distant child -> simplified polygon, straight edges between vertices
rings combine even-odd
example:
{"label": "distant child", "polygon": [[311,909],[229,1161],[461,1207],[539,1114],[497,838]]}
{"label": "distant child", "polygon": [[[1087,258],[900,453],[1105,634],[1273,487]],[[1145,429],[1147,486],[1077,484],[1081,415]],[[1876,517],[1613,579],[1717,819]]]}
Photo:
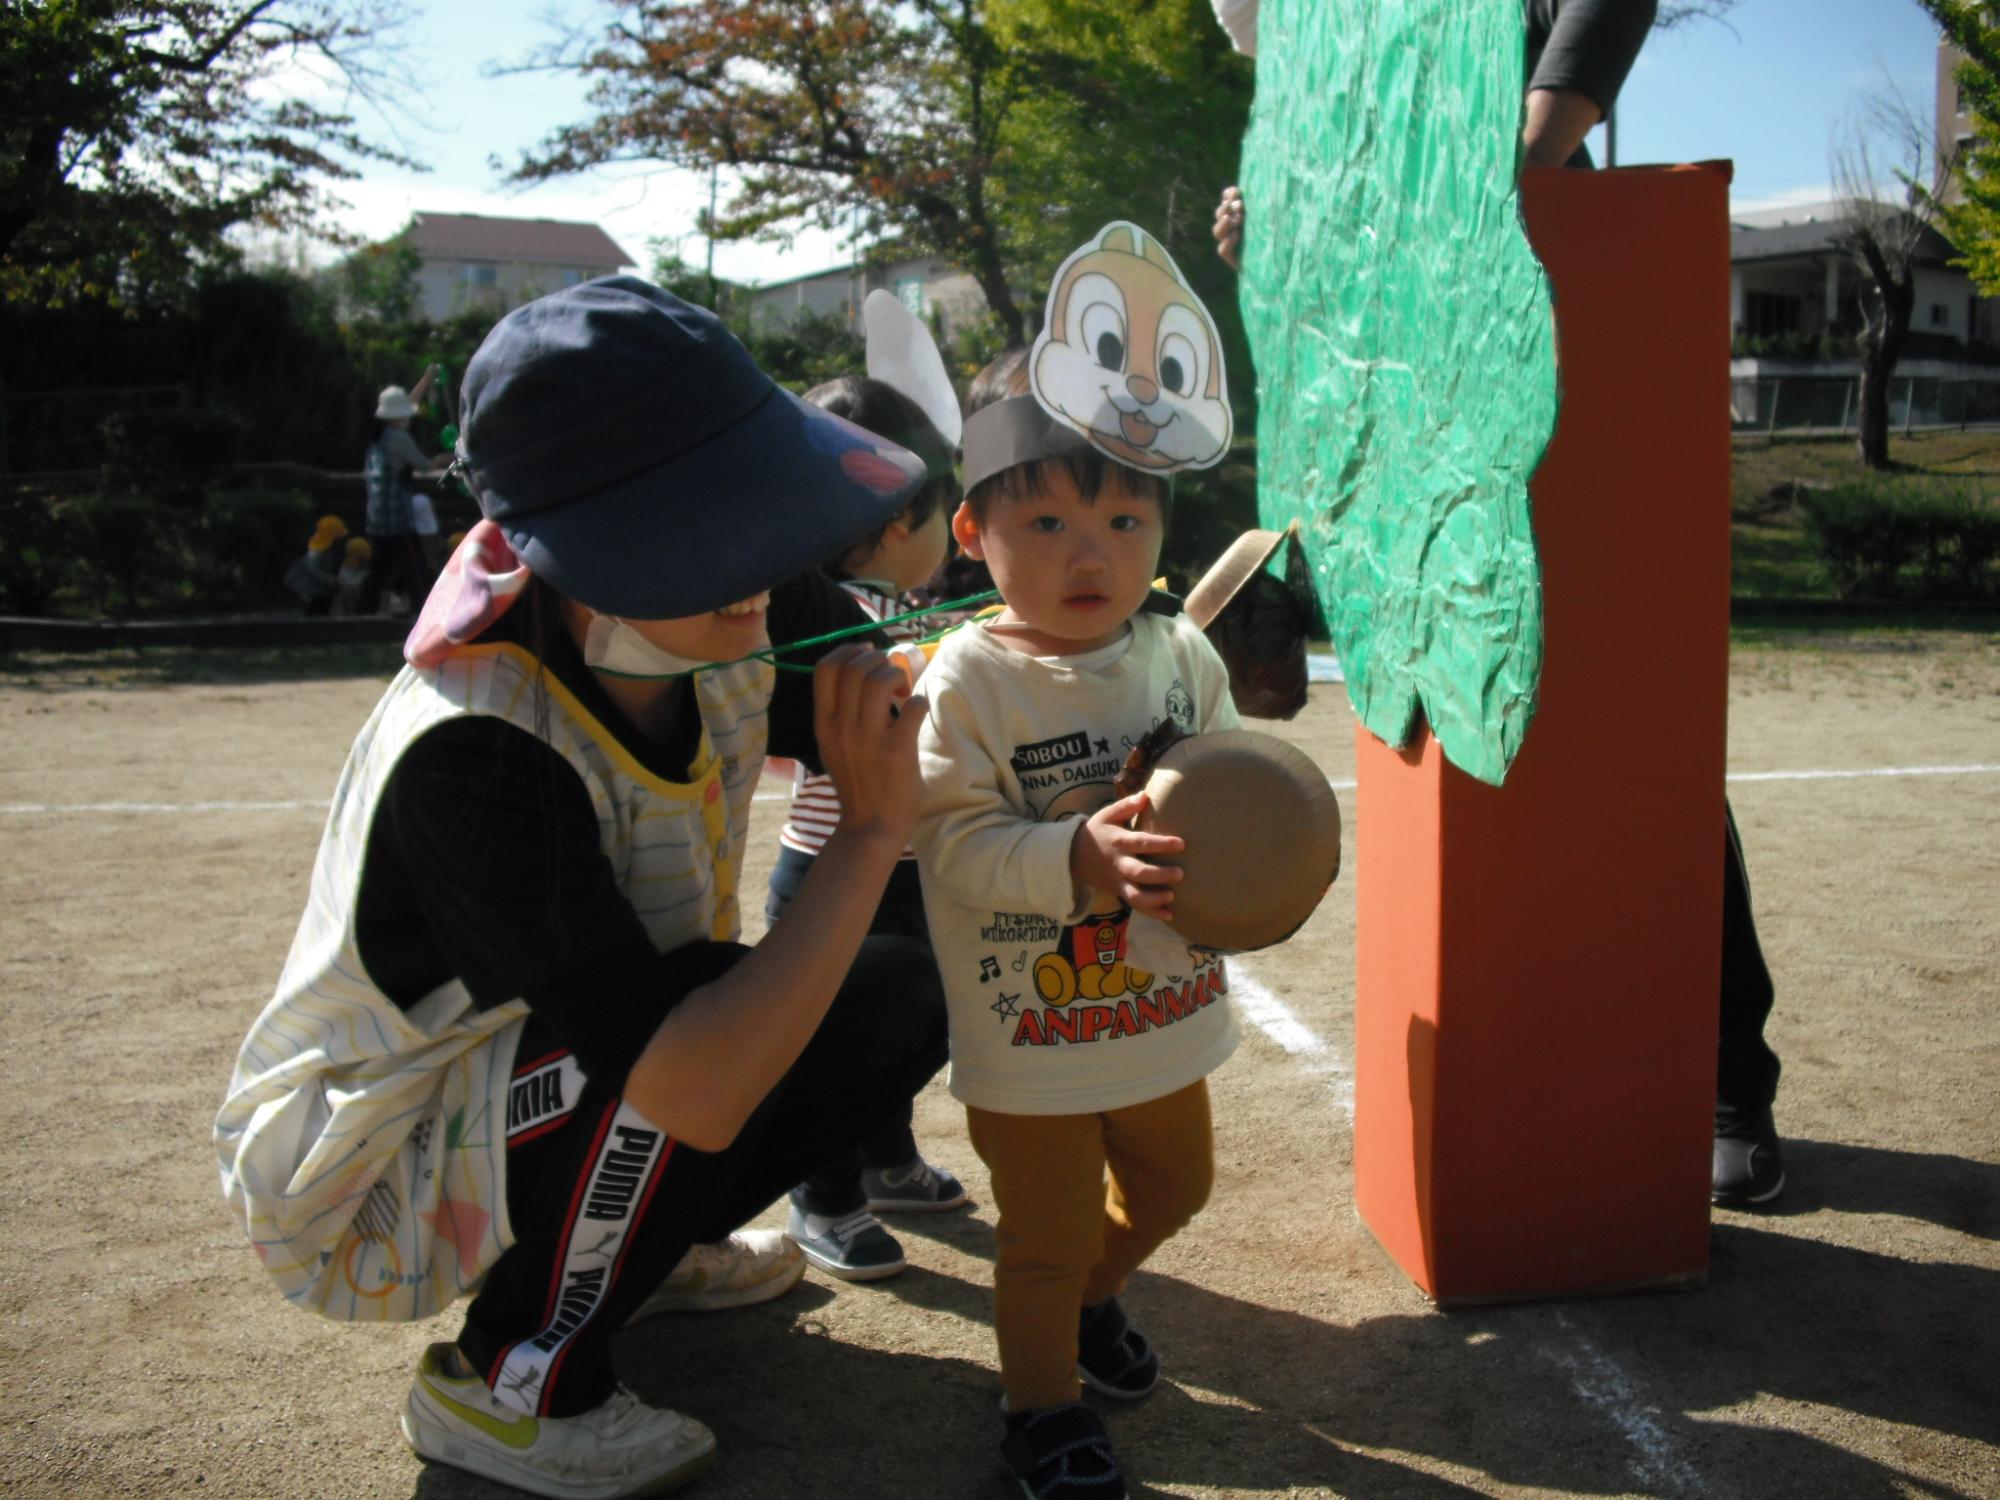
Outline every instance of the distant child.
{"label": "distant child", "polygon": [[1182,943],[1171,924],[1177,868],[1152,862],[1182,853],[1183,840],[1132,830],[1145,796],[1117,797],[1112,784],[1131,748],[1166,718],[1188,734],[1238,727],[1224,664],[1201,631],[1152,590],[1170,507],[1169,471],[1215,461],[1229,433],[1214,326],[1154,241],[1130,226],[1112,226],[1081,275],[1060,274],[1041,342],[1002,356],[974,384],[964,430],[966,496],[951,525],[967,556],[987,564],[1005,608],[946,637],[922,683],[931,709],[919,742],[926,801],[915,841],[952,1030],[951,1092],[966,1104],[971,1142],[989,1169],[998,1215],[994,1323],[1005,1395],[1002,1458],[1033,1500],[1122,1497],[1125,1486],[1101,1419],[1080,1401],[1080,1382],[1115,1400],[1144,1397],[1158,1381],[1159,1361],[1119,1304],[1129,1275],[1207,1202],[1214,1170],[1207,1077],[1238,1045],[1221,958]]}
{"label": "distant child", "polygon": [[372,546],[365,537],[351,537],[346,541],[342,561],[336,576],[335,612],[342,615],[360,614],[362,596],[372,569]]}
{"label": "distant child", "polygon": [[285,574],[285,585],[302,601],[306,616],[323,616],[329,613],[339,589],[341,557],[335,545],[347,536],[347,527],[337,516],[325,515],[320,518],[303,554]]}
{"label": "distant child", "polygon": [[[950,448],[916,404],[891,386],[867,377],[844,377],[810,390],[805,400],[924,456],[931,476],[904,512],[862,539],[824,569],[837,586],[825,628],[891,619],[906,610],[901,596],[933,576],[947,549],[949,514],[960,498]],[[788,1232],[812,1264],[840,1280],[867,1281],[894,1275],[907,1264],[900,1244],[873,1215],[885,1211],[944,1211],[963,1205],[967,1194],[953,1174],[928,1163],[919,1152],[911,1127],[912,1105],[906,1098],[892,1117],[851,1151],[830,1162],[792,1191]],[[840,821],[840,797],[832,777],[798,766],[789,816],[781,831],[779,856],[770,876],[766,915],[775,924],[804,884],[818,854]],[[879,904],[870,934],[911,939],[930,947],[914,853],[906,849]],[[925,620],[886,627],[882,643],[914,640],[924,633]]]}

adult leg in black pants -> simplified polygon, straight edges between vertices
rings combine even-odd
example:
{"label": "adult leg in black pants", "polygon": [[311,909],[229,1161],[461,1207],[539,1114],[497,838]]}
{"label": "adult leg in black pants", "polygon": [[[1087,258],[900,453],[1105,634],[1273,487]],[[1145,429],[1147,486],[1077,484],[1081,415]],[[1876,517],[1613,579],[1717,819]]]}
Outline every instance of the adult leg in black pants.
{"label": "adult leg in black pants", "polygon": [[[813,1040],[727,1149],[701,1152],[660,1132],[622,1101],[585,1082],[557,1117],[536,1116],[509,1141],[507,1196],[515,1242],[491,1268],[458,1340],[458,1351],[502,1403],[533,1416],[570,1416],[600,1406],[615,1388],[609,1340],[624,1324],[655,1312],[654,1293],[692,1245],[727,1237],[823,1162],[885,1123],[942,1065],[947,1049],[941,989],[928,948],[909,939],[869,937]],[[564,1052],[531,1018],[517,1053],[517,1072],[559,1066]],[[927,986],[936,997],[934,1005],[884,1006],[882,996],[919,993]]]}
{"label": "adult leg in black pants", "polygon": [[1781,1070],[1780,1060],[1764,1039],[1763,1030],[1774,1002],[1774,988],[1757,936],[1740,839],[1731,810],[1726,808],[1724,891],[1716,1119],[1712,1172],[1712,1198],[1719,1206],[1744,1207],[1771,1202],[1783,1189],[1785,1177],[1772,1109]]}

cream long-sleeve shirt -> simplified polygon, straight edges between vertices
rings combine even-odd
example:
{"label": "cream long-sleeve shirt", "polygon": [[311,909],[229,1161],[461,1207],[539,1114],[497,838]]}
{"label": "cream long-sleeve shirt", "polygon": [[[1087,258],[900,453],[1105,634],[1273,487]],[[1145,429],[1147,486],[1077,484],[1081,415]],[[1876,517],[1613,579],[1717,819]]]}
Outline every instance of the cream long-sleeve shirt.
{"label": "cream long-sleeve shirt", "polygon": [[1188,949],[1167,924],[1120,909],[1092,913],[1089,894],[1075,891],[1068,862],[1075,822],[1114,798],[1113,782],[1131,747],[1165,717],[1189,733],[1239,727],[1225,665],[1191,620],[1134,615],[1125,650],[1114,660],[1038,659],[1009,648],[978,621],[949,636],[923,679],[931,709],[919,743],[926,802],[915,842],[930,927],[948,1001],[952,1041],[951,1092],[969,1105],[1007,1114],[1070,1114],[1121,1108],[1163,1096],[1207,1075],[1233,1052],[1239,1038],[1221,957]]}

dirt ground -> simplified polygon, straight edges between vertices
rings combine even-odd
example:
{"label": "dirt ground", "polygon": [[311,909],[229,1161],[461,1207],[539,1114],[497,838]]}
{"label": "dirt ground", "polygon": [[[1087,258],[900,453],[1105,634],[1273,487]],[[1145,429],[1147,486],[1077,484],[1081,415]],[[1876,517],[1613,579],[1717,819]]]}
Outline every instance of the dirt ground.
{"label": "dirt ground", "polygon": [[[2000,636],[1936,635],[1763,643],[1737,652],[1732,683],[1731,773],[1984,768],[1842,779],[1746,779],[1732,785],[1780,1001],[1769,1032],[1787,1067],[1779,1104],[1792,1182],[1774,1213],[1716,1213],[1710,1282],[1697,1292],[1437,1312],[1390,1263],[1353,1212],[1351,1192],[1352,870],[1300,937],[1246,967],[1324,1047],[1289,1050],[1258,1028],[1214,1081],[1222,1178],[1213,1205],[1135,1281],[1127,1305],[1164,1355],[1168,1379],[1148,1401],[1108,1418],[1139,1493],[1160,1496],[2000,1496],[2000,881]],[[12,1079],[0,1102],[0,1491],[19,1496],[474,1497],[512,1493],[412,1458],[395,1419],[420,1348],[456,1325],[345,1328],[293,1311],[273,1293],[218,1194],[208,1131],[239,1039],[277,976],[301,903],[325,797],[380,679],[121,687],[69,665],[0,681],[0,1042]],[[784,1300],[737,1313],[659,1321],[622,1336],[622,1369],[643,1398],[692,1410],[718,1431],[723,1453],[693,1495],[1002,1497],[987,1291],[992,1212],[979,1207],[900,1225],[911,1269],[872,1288],[809,1279]],[[936,1083],[919,1102],[920,1139],[983,1200],[985,1181],[953,1104]],[[1338,689],[1283,729],[1341,781],[1351,777],[1351,716]],[[758,890],[781,803],[757,804]]]}

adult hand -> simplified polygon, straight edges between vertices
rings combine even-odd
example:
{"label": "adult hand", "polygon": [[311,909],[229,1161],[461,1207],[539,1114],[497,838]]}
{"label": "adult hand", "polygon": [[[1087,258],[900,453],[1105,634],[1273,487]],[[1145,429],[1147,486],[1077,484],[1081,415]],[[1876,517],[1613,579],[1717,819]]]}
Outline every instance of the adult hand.
{"label": "adult hand", "polygon": [[1173,887],[1185,874],[1179,867],[1152,863],[1152,858],[1182,853],[1186,841],[1176,836],[1143,833],[1126,826],[1146,809],[1148,799],[1143,792],[1107,804],[1078,825],[1070,848],[1070,869],[1075,886],[1116,897],[1123,905],[1171,923]]}
{"label": "adult hand", "polygon": [[1223,190],[1215,215],[1213,235],[1217,242],[1219,256],[1234,269],[1241,271],[1240,261],[1245,213],[1245,204],[1239,187],[1232,185]]}
{"label": "adult hand", "polygon": [[851,642],[831,652],[815,666],[815,736],[819,754],[840,795],[842,830],[884,832],[902,846],[914,828],[922,795],[916,748],[918,733],[928,708],[927,700],[913,694],[907,672],[883,652]]}

